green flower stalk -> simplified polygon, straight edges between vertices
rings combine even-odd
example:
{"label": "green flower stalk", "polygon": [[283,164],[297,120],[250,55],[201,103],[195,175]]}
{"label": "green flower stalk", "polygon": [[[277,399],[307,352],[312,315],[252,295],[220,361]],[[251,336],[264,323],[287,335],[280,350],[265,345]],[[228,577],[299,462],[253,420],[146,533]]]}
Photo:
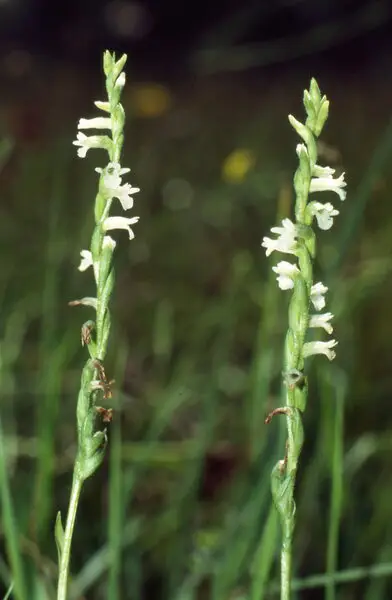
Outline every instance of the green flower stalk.
{"label": "green flower stalk", "polygon": [[[124,136],[125,113],[119,99],[126,81],[123,69],[127,58],[124,54],[117,62],[114,54],[107,51],[104,54],[103,67],[106,80],[107,101],[98,101],[94,104],[106,115],[90,119],[80,119],[78,126],[79,131],[74,145],[78,146],[78,157],[85,157],[90,148],[102,148],[109,154],[106,167],[94,169],[99,173],[99,181],[94,210],[95,224],[89,250],[82,250],[79,270],[84,271],[92,266],[96,287],[96,297],[87,297],[71,302],[70,305],[85,305],[96,311],[96,320],[86,322],[82,327],[82,344],[88,348],[89,356],[83,369],[77,404],[77,422],[78,448],[74,465],[73,478],[65,530],[63,530],[60,512],[56,519],[55,534],[59,557],[59,575],[57,600],[66,600],[72,539],[79,499],[84,481],[94,473],[102,463],[107,442],[106,429],[97,428],[96,421],[100,415],[103,422],[111,421],[111,410],[96,405],[100,398],[107,399],[111,397],[110,383],[107,379],[103,363],[107,350],[110,327],[109,303],[114,284],[113,254],[116,244],[108,232],[118,229],[126,230],[131,240],[134,236],[131,226],[138,221],[138,217],[110,216],[113,199],[118,199],[123,209],[128,211],[133,205],[132,195],[140,190],[122,182],[122,178],[130,169],[120,167],[120,160]],[[81,130],[108,130],[106,134],[86,136]]]}
{"label": "green flower stalk", "polygon": [[[306,407],[308,392],[308,383],[304,371],[305,358],[315,354],[323,354],[330,360],[335,359],[336,340],[318,341],[306,341],[308,328],[323,328],[328,335],[332,333],[332,313],[319,313],[325,306],[327,287],[320,282],[313,283],[313,263],[316,252],[316,234],[312,227],[315,218],[320,229],[327,230],[332,227],[334,217],[340,213],[331,203],[321,203],[315,200],[309,201],[309,196],[315,192],[334,191],[342,201],[346,198],[344,175],[334,178],[334,169],[317,165],[317,141],[328,116],[329,102],[320,92],[316,81],[312,78],[309,90],[305,90],[303,99],[307,117],[305,125],[289,115],[289,122],[304,142],[297,145],[299,164],[294,176],[295,202],[295,223],[286,217],[281,226],[272,228],[275,238],[264,237],[262,244],[268,257],[274,250],[289,254],[296,258],[296,262],[281,261],[272,269],[276,273],[279,287],[283,290],[292,290],[288,313],[288,328],[285,341],[283,378],[286,388],[286,405],[271,412],[265,420],[268,424],[276,414],[286,415],[287,431],[287,440],[285,457],[272,469],[271,484],[273,499],[279,514],[282,528],[281,571],[281,600],[289,600],[290,592],[292,553],[292,541],[295,522],[295,511],[294,490],[299,458],[303,443],[302,414]],[[311,313],[312,308],[317,312]]]}

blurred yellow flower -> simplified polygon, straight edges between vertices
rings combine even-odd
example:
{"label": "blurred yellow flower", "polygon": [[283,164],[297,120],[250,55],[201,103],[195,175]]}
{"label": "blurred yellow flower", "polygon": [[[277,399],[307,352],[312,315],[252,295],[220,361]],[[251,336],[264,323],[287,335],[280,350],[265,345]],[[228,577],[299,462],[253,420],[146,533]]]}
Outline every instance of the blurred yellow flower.
{"label": "blurred yellow flower", "polygon": [[241,183],[255,163],[255,157],[252,151],[245,149],[237,149],[227,156],[223,163],[222,170],[222,176],[224,180],[230,183]]}
{"label": "blurred yellow flower", "polygon": [[144,84],[140,84],[132,89],[127,99],[132,106],[135,116],[145,118],[153,118],[161,115],[167,112],[170,108],[172,103],[172,99],[170,91],[162,85],[154,83],[148,83]]}

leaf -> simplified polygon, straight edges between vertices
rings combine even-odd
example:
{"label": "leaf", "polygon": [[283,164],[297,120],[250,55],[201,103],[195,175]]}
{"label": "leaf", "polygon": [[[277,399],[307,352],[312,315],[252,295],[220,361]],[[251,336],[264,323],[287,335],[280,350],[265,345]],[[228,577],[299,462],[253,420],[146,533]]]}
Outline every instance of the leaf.
{"label": "leaf", "polygon": [[3,600],[7,600],[11,597],[11,593],[12,593],[14,587],[14,583],[12,582],[9,587],[7,591],[5,597],[4,595]]}
{"label": "leaf", "polygon": [[55,527],[55,538],[58,554],[58,561],[60,565],[64,542],[64,531],[62,523],[61,515],[60,510],[57,514],[56,518]]}

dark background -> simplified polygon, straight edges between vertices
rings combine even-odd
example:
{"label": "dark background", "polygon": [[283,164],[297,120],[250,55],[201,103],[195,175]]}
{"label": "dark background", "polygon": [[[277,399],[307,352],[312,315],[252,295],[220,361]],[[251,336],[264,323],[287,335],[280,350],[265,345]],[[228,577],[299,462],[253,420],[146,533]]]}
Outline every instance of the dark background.
{"label": "dark background", "polygon": [[97,65],[96,55],[105,45],[130,54],[134,71],[140,77],[162,79],[246,70],[248,77],[254,78],[266,71],[277,73],[304,68],[330,68],[338,72],[358,73],[370,67],[377,70],[385,68],[390,50],[390,32],[391,6],[387,0],[358,1],[321,0],[317,2],[302,0],[283,0],[276,2],[200,2],[196,3],[162,2],[83,1],[79,2],[22,1],[14,2],[3,0],[1,7],[1,48],[4,60],[14,51],[26,52],[32,61],[42,62],[53,61],[93,68]]}
{"label": "dark background", "polygon": [[[1,414],[8,470],[23,563],[33,600],[55,597],[56,557],[52,531],[57,509],[65,515],[75,449],[75,400],[85,354],[79,346],[79,328],[88,315],[67,306],[68,300],[92,293],[91,280],[76,271],[80,249],[87,246],[91,230],[96,167],[104,160],[97,154],[79,161],[73,146],[78,118],[94,116],[93,99],[103,99],[102,53],[106,48],[128,54],[126,87],[122,98],[128,120],[123,165],[132,167],[131,183],[140,187],[133,213],[141,216],[132,244],[119,235],[116,257],[117,283],[113,303],[113,331],[106,370],[116,378],[115,413],[106,464],[84,488],[76,532],[72,565],[78,598],[261,599],[258,580],[278,581],[279,561],[274,518],[270,513],[269,472],[284,450],[283,422],[264,427],[264,414],[279,404],[282,343],[286,326],[286,298],[278,291],[260,242],[271,226],[291,211],[296,138],[287,121],[288,112],[303,119],[302,92],[313,75],[331,102],[330,118],[320,148],[321,161],[347,173],[348,195],[334,230],[320,234],[316,273],[329,287],[328,307],[336,316],[337,359],[330,366],[322,357],[310,367],[311,394],[305,420],[305,445],[299,474],[295,574],[300,578],[330,571],[372,566],[376,569],[332,590],[322,586],[299,592],[297,598],[384,599],[391,595],[391,476],[391,291],[392,214],[389,189],[392,142],[391,4],[388,0],[360,1],[320,0],[170,2],[1,0],[0,5],[0,134],[4,144],[0,171],[1,403]],[[5,591],[8,579],[7,529],[3,511],[1,577]],[[99,556],[106,543],[114,551],[112,563]],[[387,564],[385,576],[377,577],[377,566]],[[91,579],[80,576],[90,566]]]}

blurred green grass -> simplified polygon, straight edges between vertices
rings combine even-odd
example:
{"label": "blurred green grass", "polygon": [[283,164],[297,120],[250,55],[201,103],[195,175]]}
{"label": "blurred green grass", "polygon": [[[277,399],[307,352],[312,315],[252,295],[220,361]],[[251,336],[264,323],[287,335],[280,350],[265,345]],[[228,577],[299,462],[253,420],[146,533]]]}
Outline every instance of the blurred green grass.
{"label": "blurred green grass", "polygon": [[[286,326],[286,298],[279,292],[259,242],[271,225],[290,212],[295,140],[286,121],[287,112],[302,115],[298,99],[306,83],[293,76],[265,88],[237,77],[231,84],[214,80],[183,85],[162,114],[142,120],[130,95],[129,133],[124,164],[132,166],[132,183],[141,187],[135,212],[141,216],[132,245],[121,239],[116,256],[117,286],[113,306],[114,326],[106,371],[116,379],[114,423],[110,426],[108,455],[102,470],[86,484],[77,523],[73,556],[73,598],[257,599],[274,597],[279,571],[279,533],[269,490],[270,469],[284,452],[283,423],[263,424],[266,412],[279,404],[282,344]],[[295,543],[295,570],[300,599],[386,598],[391,593],[390,502],[389,466],[391,426],[389,415],[390,375],[391,210],[388,195],[392,141],[388,97],[358,86],[321,78],[322,88],[331,99],[332,111],[325,154],[332,153],[337,168],[346,170],[349,192],[337,228],[321,236],[317,272],[330,288],[329,306],[336,316],[337,358],[333,365],[320,362],[310,372],[311,392],[305,420],[306,441],[297,490],[298,521]],[[84,308],[68,308],[67,301],[90,294],[88,277],[76,271],[79,252],[89,238],[97,156],[78,162],[71,146],[76,121],[70,109],[60,126],[50,121],[45,134],[33,140],[14,136],[13,147],[5,148],[0,177],[1,203],[1,414],[0,478],[2,503],[0,576],[4,593],[14,581],[14,597],[41,600],[55,597],[56,557],[53,530],[57,509],[66,510],[75,444],[75,401],[84,354],[79,344],[80,325],[90,316]]]}

